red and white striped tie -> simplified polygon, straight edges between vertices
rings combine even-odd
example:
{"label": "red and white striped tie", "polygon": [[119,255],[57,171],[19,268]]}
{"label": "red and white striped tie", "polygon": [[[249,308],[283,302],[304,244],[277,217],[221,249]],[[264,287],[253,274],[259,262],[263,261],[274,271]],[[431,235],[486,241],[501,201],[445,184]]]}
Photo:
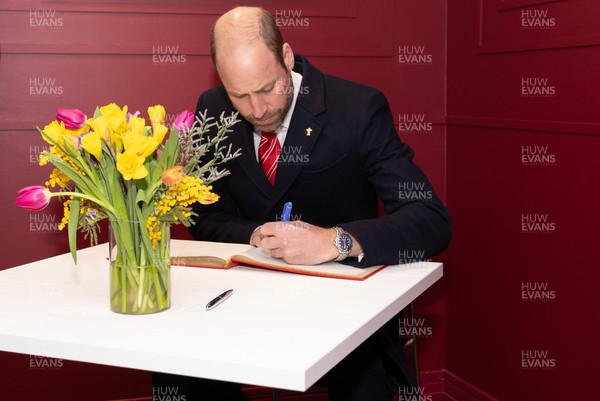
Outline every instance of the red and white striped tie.
{"label": "red and white striped tie", "polygon": [[277,135],[273,132],[262,132],[261,138],[258,151],[259,155],[259,162],[267,178],[273,186],[275,181],[278,157],[281,152],[281,147],[277,138]]}

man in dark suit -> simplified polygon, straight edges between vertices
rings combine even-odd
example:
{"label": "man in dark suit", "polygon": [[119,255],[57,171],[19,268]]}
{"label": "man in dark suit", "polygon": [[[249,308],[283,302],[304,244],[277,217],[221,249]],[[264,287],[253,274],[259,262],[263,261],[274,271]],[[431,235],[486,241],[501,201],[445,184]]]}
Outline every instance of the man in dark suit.
{"label": "man in dark suit", "polygon": [[[417,255],[421,258],[428,258],[446,249],[451,237],[450,217],[424,174],[412,161],[413,151],[399,139],[387,101],[382,93],[369,87],[323,74],[284,42],[272,16],[260,8],[238,7],[223,15],[216,23],[211,36],[211,51],[214,63],[223,84],[201,94],[196,112],[207,110],[211,113],[238,111],[245,121],[234,126],[227,139],[234,149],[241,148],[242,156],[231,161],[225,166],[232,174],[214,183],[214,191],[221,199],[211,206],[196,206],[197,223],[189,229],[195,237],[202,240],[249,243],[267,250],[272,256],[296,264],[317,264],[336,259],[359,266],[408,262],[402,255]],[[324,379],[332,400],[389,400],[393,394],[390,384],[392,376],[399,384],[414,385],[414,378],[403,357],[397,321],[390,330],[382,329],[339,364]],[[280,223],[284,202],[293,202],[292,222]],[[385,214],[378,216],[378,199],[382,202]]]}

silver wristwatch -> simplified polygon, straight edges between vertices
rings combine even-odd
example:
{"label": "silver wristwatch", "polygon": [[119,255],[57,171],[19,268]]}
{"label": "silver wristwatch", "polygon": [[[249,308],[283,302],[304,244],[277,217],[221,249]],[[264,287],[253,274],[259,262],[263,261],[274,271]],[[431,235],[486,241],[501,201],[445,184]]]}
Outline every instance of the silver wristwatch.
{"label": "silver wristwatch", "polygon": [[344,230],[340,227],[334,227],[336,234],[336,238],[335,236],[334,244],[338,250],[339,254],[335,261],[341,261],[347,258],[351,250],[353,245],[351,236]]}

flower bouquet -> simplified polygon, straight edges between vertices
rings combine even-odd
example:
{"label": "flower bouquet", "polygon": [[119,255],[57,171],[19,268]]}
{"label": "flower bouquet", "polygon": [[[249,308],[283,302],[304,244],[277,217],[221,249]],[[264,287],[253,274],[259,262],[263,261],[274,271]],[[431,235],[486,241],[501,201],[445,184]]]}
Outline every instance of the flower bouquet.
{"label": "flower bouquet", "polygon": [[[165,108],[159,105],[148,108],[149,125],[139,112],[130,114],[126,105],[122,108],[113,103],[96,109],[91,119],[78,109],[58,109],[57,119],[38,131],[51,146],[40,155],[40,165],[52,164],[54,168],[45,186],[27,186],[18,192],[17,205],[29,210],[41,210],[48,205],[52,197],[64,197],[64,216],[58,228],[68,227],[69,244],[73,260],[77,262],[76,245],[77,229],[81,230],[93,245],[97,243],[100,220],[109,218],[109,230],[111,310],[119,313],[136,314],[154,313],[170,307],[170,283],[169,230],[170,224],[193,224],[192,203],[212,204],[220,198],[212,190],[210,183],[229,173],[216,166],[240,155],[239,151],[220,145],[231,127],[239,121],[235,112],[226,118],[222,113],[218,121],[201,112],[195,120],[192,113],[185,111],[176,118],[170,130],[165,124]],[[216,133],[210,137],[206,133],[216,126]],[[49,190],[54,187],[60,188],[56,193]],[[203,161],[210,153],[210,161]]]}

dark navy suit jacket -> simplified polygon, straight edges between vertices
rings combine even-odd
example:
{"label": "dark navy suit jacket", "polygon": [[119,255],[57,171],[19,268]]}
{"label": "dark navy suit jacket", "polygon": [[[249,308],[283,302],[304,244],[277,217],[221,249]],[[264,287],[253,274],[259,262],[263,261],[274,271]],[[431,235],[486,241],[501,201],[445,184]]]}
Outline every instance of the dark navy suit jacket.
{"label": "dark navy suit jacket", "polygon": [[[428,258],[446,249],[451,237],[450,216],[423,173],[412,161],[413,155],[411,148],[400,140],[385,96],[374,88],[323,74],[303,57],[296,54],[294,70],[302,75],[302,83],[279,162],[274,186],[270,185],[256,160],[252,126],[244,120],[234,126],[226,142],[242,150],[242,156],[224,165],[232,174],[214,183],[214,191],[222,198],[211,206],[196,205],[195,210],[199,215],[190,231],[197,239],[214,241],[248,243],[254,229],[265,222],[279,220],[284,202],[293,201],[292,218],[324,227],[339,225],[352,234],[361,243],[365,256],[361,265],[388,264],[410,261],[415,257]],[[223,87],[219,86],[202,93],[198,102],[197,112],[207,110],[209,115],[217,117],[223,112],[235,111]],[[400,354],[397,323],[394,335],[383,333],[388,354]],[[384,215],[379,216],[378,199],[383,203]]]}

